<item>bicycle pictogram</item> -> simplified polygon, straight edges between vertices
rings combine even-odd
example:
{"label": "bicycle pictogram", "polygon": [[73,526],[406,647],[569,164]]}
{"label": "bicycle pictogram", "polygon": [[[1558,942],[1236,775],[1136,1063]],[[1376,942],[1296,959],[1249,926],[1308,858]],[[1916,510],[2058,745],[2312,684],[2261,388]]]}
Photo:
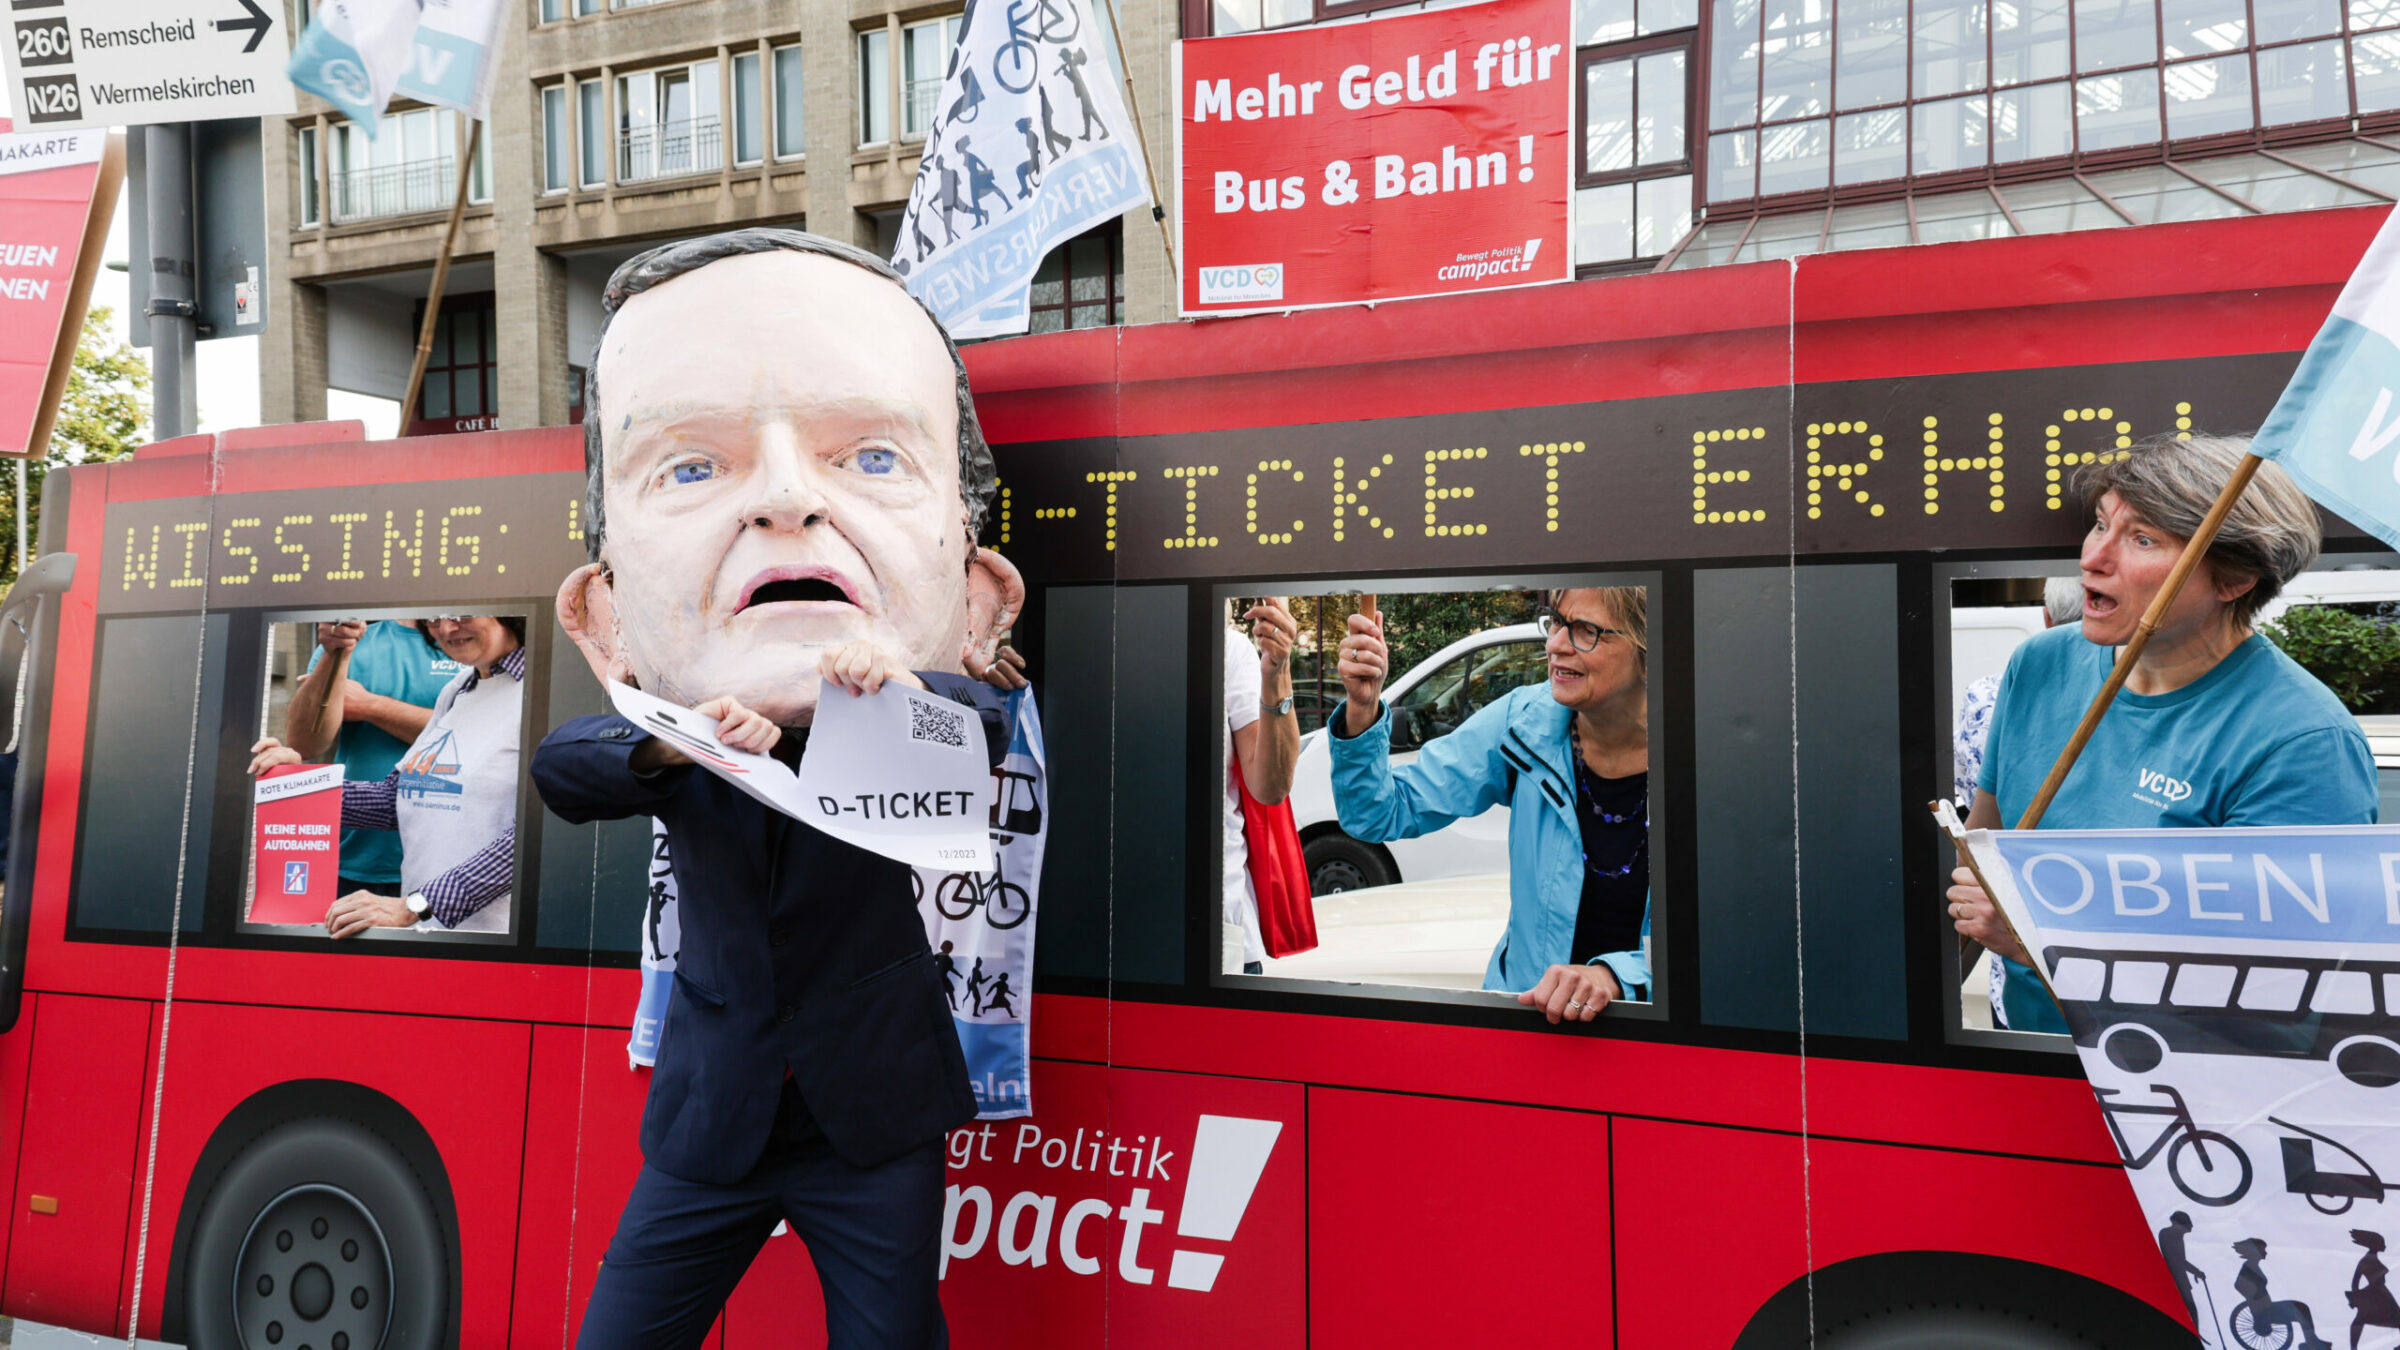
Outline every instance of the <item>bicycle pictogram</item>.
{"label": "bicycle pictogram", "polygon": [[995,869],[988,880],[978,874],[964,873],[947,874],[935,887],[934,904],[939,913],[952,920],[963,920],[971,916],[978,906],[983,908],[986,920],[993,929],[1006,930],[1022,924],[1031,915],[1031,899],[1025,888],[1005,879],[1005,852],[995,849]]}
{"label": "bicycle pictogram", "polygon": [[[2168,1098],[2169,1105],[2112,1102],[2119,1089],[2093,1088],[2123,1163],[2130,1170],[2143,1170],[2164,1151],[2169,1177],[2183,1194],[2196,1203],[2216,1207],[2233,1204],[2245,1194],[2252,1181],[2252,1165],[2244,1152],[2226,1135],[2198,1127],[2179,1091],[2163,1084],[2149,1090]],[[2129,1143],[2119,1119],[2124,1116],[2166,1117],[2169,1123],[2138,1155]]]}
{"label": "bicycle pictogram", "polygon": [[1075,40],[1081,25],[1071,6],[1062,6],[1054,0],[1012,0],[1006,15],[1009,38],[994,55],[993,76],[1008,91],[1021,94],[1030,90],[1040,74],[1039,44],[1061,45]]}

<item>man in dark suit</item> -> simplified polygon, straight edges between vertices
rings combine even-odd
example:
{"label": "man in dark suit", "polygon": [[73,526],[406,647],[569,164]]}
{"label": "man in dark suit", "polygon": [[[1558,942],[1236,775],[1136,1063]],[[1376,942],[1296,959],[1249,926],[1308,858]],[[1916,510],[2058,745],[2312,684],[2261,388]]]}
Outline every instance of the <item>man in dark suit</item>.
{"label": "man in dark suit", "polygon": [[[610,282],[587,395],[588,536],[594,559],[561,588],[558,615],[596,670],[717,718],[726,745],[793,757],[819,698],[871,693],[892,679],[975,707],[995,766],[1008,743],[999,693],[960,669],[1005,687],[1022,682],[992,651],[1024,595],[1012,567],[974,543],[994,479],[954,346],[884,264],[861,250],[789,231],[750,229],[655,250],[625,264]],[[937,1289],[945,1133],[976,1111],[948,1005],[909,887],[909,869],[769,810],[620,716],[580,718],[551,733],[534,757],[534,781],[548,807],[570,822],[651,814],[666,824],[682,907],[682,949],[640,1137],[645,1159],[585,1312],[580,1347],[695,1347],[777,1220],[786,1218],[810,1248],[824,1292],[831,1347],[945,1346]]]}

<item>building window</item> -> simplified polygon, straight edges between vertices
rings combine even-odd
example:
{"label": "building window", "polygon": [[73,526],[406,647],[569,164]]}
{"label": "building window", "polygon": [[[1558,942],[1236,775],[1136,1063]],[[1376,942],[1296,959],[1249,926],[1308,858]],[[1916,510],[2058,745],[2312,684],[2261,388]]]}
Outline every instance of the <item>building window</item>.
{"label": "building window", "polygon": [[319,147],[318,132],[315,127],[303,127],[298,130],[298,163],[300,198],[299,225],[315,226],[321,223],[321,205],[319,195]]}
{"label": "building window", "polygon": [[736,54],[733,60],[734,81],[735,163],[741,166],[755,165],[763,160],[763,95],[760,73],[760,58],[756,52]]}
{"label": "building window", "polygon": [[597,80],[578,84],[578,135],[580,147],[580,186],[588,189],[600,187],[606,184],[607,144],[604,86]]}
{"label": "building window", "polygon": [[545,87],[540,94],[542,107],[544,171],[543,191],[548,192],[565,191],[571,186],[572,148],[569,127],[567,85]]}
{"label": "building window", "polygon": [[805,153],[802,46],[793,44],[774,48],[772,52],[774,82],[775,132],[775,153],[778,158],[796,157]]}
{"label": "building window", "polygon": [[[496,412],[498,358],[495,341],[495,294],[483,292],[445,297],[436,323],[416,416],[411,420],[409,435],[488,429]],[[418,302],[411,331],[421,330],[424,303]]]}
{"label": "building window", "polygon": [[858,87],[860,112],[859,143],[861,147],[881,145],[890,141],[890,46],[888,29],[875,29],[858,34]]}
{"label": "building window", "polygon": [[1208,11],[1210,32],[1215,35],[1227,35],[1312,22],[1319,17],[1318,5],[1309,0],[1211,0]]}
{"label": "building window", "polygon": [[2400,5],[2360,0],[2345,7],[2334,0],[2085,0],[2027,3],[2011,0],[1824,0],[1711,0],[1706,197],[1714,203],[1772,197],[1895,179],[1975,181],[2020,163],[2195,141],[2400,110]]}
{"label": "building window", "polygon": [[[333,212],[336,223],[449,209],[456,186],[457,157],[462,149],[457,114],[448,109],[418,109],[384,114],[377,126],[377,135],[370,139],[362,126],[347,122],[336,123],[334,130]],[[470,179],[470,200],[476,200],[476,183]]]}
{"label": "building window", "polygon": [[[1578,54],[1578,176],[1575,250],[1578,267],[1605,267],[1664,256],[1689,230],[1693,211],[1693,138],[1690,134],[1691,73],[1696,43],[1694,29],[1654,32],[1661,22],[1692,22],[1691,0],[1586,0],[1577,7],[1577,37],[1588,44]],[[1493,166],[1496,175],[1505,176],[1505,160]]]}
{"label": "building window", "polygon": [[618,76],[619,182],[630,182],[718,171],[723,165],[719,62],[712,60]]}
{"label": "building window", "polygon": [[963,15],[956,15],[907,25],[903,30],[905,76],[903,110],[903,139],[919,140],[928,134],[950,61],[963,24]]}
{"label": "building window", "polygon": [[567,17],[568,0],[540,0],[540,23],[552,23],[562,21]]}
{"label": "building window", "polygon": [[1032,283],[1030,294],[1030,333],[1040,333],[1104,326],[1123,322],[1123,258],[1121,221],[1112,221],[1064,243],[1045,258]]}
{"label": "building window", "polygon": [[473,137],[475,152],[469,166],[467,198],[472,205],[489,205],[492,199],[489,165],[490,134],[474,135],[474,126],[469,122],[458,134]]}

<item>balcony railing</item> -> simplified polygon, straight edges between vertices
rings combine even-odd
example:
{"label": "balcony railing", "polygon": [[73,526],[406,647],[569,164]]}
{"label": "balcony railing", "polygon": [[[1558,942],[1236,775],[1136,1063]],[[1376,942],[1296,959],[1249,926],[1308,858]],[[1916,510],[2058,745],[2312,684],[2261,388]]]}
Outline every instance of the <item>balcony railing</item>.
{"label": "balcony railing", "polygon": [[724,165],[720,119],[711,117],[637,127],[621,132],[619,150],[619,181],[633,182],[717,171]]}
{"label": "balcony railing", "polygon": [[944,81],[936,78],[911,80],[906,83],[903,131],[905,139],[921,139],[929,133]]}
{"label": "balcony railing", "polygon": [[332,176],[334,220],[339,223],[448,209],[456,188],[456,162],[451,156],[337,173]]}

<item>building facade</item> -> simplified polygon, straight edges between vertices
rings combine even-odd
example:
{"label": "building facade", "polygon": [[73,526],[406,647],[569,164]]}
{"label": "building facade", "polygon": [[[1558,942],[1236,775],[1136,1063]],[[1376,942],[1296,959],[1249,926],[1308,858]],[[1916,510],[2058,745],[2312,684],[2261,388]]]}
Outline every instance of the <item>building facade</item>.
{"label": "building facade", "polygon": [[[403,427],[420,432],[557,425],[580,419],[580,375],[597,336],[602,285],[618,263],[653,245],[748,224],[792,225],[889,253],[964,5],[904,5],[893,0],[519,0],[501,47],[489,118],[479,137],[463,115],[395,102],[372,137],[305,91],[296,114],[265,126],[272,321],[260,355],[261,417],[267,423],[324,418],[328,388],[394,399],[402,397],[462,161],[475,140],[463,220],[418,407],[404,411]],[[1034,288],[1034,331],[1171,318],[1173,296],[1161,234],[1144,211],[1073,240],[1049,259]],[[1178,13],[1166,0],[1134,0],[1119,11],[1124,53],[1152,145],[1163,155],[1172,137],[1165,63]],[[295,25],[307,22],[306,0],[289,0]]]}
{"label": "building facade", "polygon": [[[1577,47],[1575,250],[1580,278],[1783,258],[1808,253],[2387,202],[2400,192],[2400,0],[1561,0],[1572,3]],[[508,34],[423,400],[407,421],[418,430],[540,426],[574,420],[606,275],[651,244],[749,223],[791,224],[889,252],[964,1],[902,9],[892,0],[519,0],[521,29]],[[396,106],[371,139],[304,93],[300,112],[268,129],[269,230],[282,241],[261,378],[266,421],[323,417],[327,387],[398,398],[469,128],[447,111]],[[1121,53],[1170,222],[1174,211],[1172,48],[1176,39],[1378,18],[1450,0],[1119,0]],[[1055,253],[1034,288],[1034,331],[1175,318],[1175,289],[1160,231],[1139,211]]]}

